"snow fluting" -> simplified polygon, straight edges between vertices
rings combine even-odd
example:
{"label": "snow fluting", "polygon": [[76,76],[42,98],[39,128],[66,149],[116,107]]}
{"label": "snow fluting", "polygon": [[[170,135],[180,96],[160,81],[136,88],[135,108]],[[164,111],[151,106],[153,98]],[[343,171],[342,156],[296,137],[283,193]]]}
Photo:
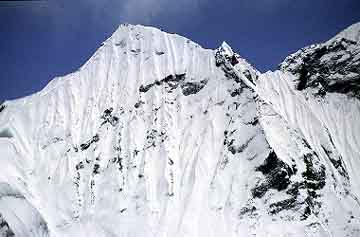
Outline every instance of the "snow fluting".
{"label": "snow fluting", "polygon": [[0,236],[122,236],[190,236],[360,236],[360,176],[358,170],[360,166],[360,70],[360,24],[351,26],[327,42],[306,47],[286,58],[277,71],[261,73],[224,42],[217,50],[206,49],[179,35],[166,33],[156,28],[125,24],[120,26],[79,70],[68,75],[54,79],[40,92],[20,99],[4,102],[0,107]]}

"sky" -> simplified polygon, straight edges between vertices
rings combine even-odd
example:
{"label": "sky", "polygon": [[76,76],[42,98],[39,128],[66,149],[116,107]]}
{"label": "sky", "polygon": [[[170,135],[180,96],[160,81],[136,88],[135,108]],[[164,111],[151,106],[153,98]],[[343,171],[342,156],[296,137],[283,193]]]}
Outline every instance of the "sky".
{"label": "sky", "polygon": [[117,28],[122,23],[140,24],[155,26],[165,31],[182,35],[198,43],[206,48],[217,48],[224,40],[237,52],[255,66],[259,71],[275,70],[280,62],[288,55],[309,44],[325,41],[348,26],[360,21],[360,0],[354,0],[76,0],[0,1],[0,101],[22,97],[41,90],[54,77],[65,75],[78,69]]}

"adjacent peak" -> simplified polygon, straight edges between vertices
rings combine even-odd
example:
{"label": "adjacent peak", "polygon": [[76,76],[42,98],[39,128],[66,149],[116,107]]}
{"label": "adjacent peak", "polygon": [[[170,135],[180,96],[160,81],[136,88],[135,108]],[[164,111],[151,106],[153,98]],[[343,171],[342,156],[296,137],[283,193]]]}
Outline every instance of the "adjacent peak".
{"label": "adjacent peak", "polygon": [[360,98],[360,70],[358,66],[360,62],[360,54],[359,50],[360,38],[360,23],[356,23],[347,28],[325,43],[318,44],[307,47],[287,57],[284,62],[280,64],[280,69],[290,72],[298,77],[297,89],[302,90],[308,88],[313,88],[318,95],[323,95],[327,92],[333,92],[345,94],[359,98]]}

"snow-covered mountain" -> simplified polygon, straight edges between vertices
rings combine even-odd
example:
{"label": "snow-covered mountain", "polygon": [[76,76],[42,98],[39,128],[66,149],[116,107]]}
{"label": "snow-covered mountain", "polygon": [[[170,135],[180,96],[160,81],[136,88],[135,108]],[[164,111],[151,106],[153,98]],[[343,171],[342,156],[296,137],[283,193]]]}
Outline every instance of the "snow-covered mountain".
{"label": "snow-covered mountain", "polygon": [[151,27],[122,25],[79,70],[64,77],[54,79],[40,92],[21,99],[4,102],[0,108],[0,235],[5,236],[182,236],[360,236],[360,230],[360,146],[360,68],[360,24],[355,24],[327,42],[305,48],[289,56],[275,72],[260,73],[225,43],[217,50],[204,49],[196,43],[175,34],[168,34]]}

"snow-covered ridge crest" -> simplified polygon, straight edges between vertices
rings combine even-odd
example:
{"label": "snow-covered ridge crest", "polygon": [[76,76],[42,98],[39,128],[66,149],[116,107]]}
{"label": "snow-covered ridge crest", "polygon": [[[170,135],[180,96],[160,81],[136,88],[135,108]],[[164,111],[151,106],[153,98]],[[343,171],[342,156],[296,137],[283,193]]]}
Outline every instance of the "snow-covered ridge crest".
{"label": "snow-covered ridge crest", "polygon": [[[356,236],[359,232],[359,184],[358,180],[360,128],[356,120],[360,115],[358,99],[330,91],[318,96],[311,87],[298,88],[296,82],[299,78],[295,71],[285,70],[261,74],[225,42],[216,50],[205,49],[186,38],[150,27],[122,25],[77,72],[53,80],[42,92],[16,101],[8,101],[0,107],[0,151],[2,155],[0,178],[0,220],[4,227],[0,231],[12,231],[20,236],[75,236],[249,236]],[[21,205],[5,205],[14,201],[13,194],[5,190],[14,190],[21,199]],[[288,68],[296,68],[295,62],[287,61]],[[23,232],[29,229],[38,230],[29,234]]]}
{"label": "snow-covered ridge crest", "polygon": [[356,23],[348,27],[344,30],[339,33],[334,37],[327,42],[330,43],[336,40],[338,40],[342,38],[356,42],[360,42],[360,22],[358,23]]}
{"label": "snow-covered ridge crest", "polygon": [[[127,24],[121,24],[118,28],[108,39],[103,42],[99,48],[79,70],[66,76],[56,78],[49,83],[40,93],[45,94],[57,87],[67,83],[70,78],[78,77],[79,72],[85,71],[85,73],[90,73],[102,65],[107,67],[112,61],[121,60],[120,64],[138,63],[135,61],[144,61],[146,67],[151,63],[163,64],[165,69],[173,66],[171,64],[179,63],[176,61],[171,61],[171,57],[175,59],[178,58],[177,55],[170,55],[177,51],[181,52],[184,45],[189,46],[189,48],[199,49],[210,54],[212,50],[201,48],[199,44],[189,40],[186,38],[176,34],[168,34],[155,27],[139,25],[133,25],[125,23]],[[158,75],[147,74],[149,76],[143,78],[147,80],[154,80],[160,77],[164,77],[170,73],[165,70],[158,70]],[[179,64],[176,69],[177,73],[183,73],[188,62],[184,61]],[[88,76],[89,80],[102,80],[102,77],[99,78]],[[142,54],[143,58],[137,58],[137,60],[133,60],[132,56],[136,56]],[[166,55],[162,57],[152,57],[155,55],[159,56]],[[196,69],[188,68],[194,71]],[[152,60],[155,58],[160,60]],[[166,51],[168,54],[164,55]]]}

